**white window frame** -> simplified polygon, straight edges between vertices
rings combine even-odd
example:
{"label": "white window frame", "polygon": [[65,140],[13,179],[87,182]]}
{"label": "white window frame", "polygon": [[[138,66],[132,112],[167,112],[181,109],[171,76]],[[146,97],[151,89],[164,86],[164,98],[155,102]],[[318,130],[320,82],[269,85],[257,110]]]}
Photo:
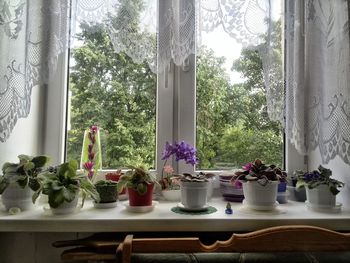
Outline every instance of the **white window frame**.
{"label": "white window frame", "polygon": [[[155,163],[156,171],[160,174],[162,170],[164,162],[161,158],[164,148],[166,142],[182,141],[183,140],[195,147],[196,141],[196,59],[195,55],[191,55],[186,62],[186,66],[177,66],[172,62],[157,76],[156,133],[156,150]],[[45,101],[45,106],[46,112],[44,120],[44,141],[43,152],[52,157],[52,164],[58,164],[63,162],[65,158],[66,131],[67,125],[68,85],[69,49],[58,56],[57,69],[56,74],[48,86]],[[298,154],[293,146],[289,142],[285,141],[285,157],[286,171],[290,173],[296,169],[300,169],[300,163],[307,165],[307,159],[302,155]],[[182,162],[176,162],[170,159],[167,163],[172,165],[179,173],[186,172],[195,172],[195,168]],[[159,14],[166,11],[165,1],[158,0]],[[159,16],[160,24],[162,17],[164,16]]]}

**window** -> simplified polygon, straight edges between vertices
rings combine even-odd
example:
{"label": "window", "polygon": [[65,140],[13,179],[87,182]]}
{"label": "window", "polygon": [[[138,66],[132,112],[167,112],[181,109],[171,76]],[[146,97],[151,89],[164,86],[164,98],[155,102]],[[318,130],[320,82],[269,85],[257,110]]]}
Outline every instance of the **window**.
{"label": "window", "polygon": [[[171,62],[165,70],[154,73],[146,62],[136,63],[124,52],[115,52],[111,39],[103,23],[112,23],[124,14],[118,13],[108,17],[109,21],[101,21],[97,24],[82,22],[75,24],[76,39],[70,53],[67,142],[67,158],[80,159],[84,130],[94,123],[102,128],[101,139],[104,169],[114,169],[124,167],[129,164],[145,164],[160,171],[162,167],[161,154],[166,141],[183,140],[197,146],[199,161],[198,169],[212,169],[216,170],[238,168],[245,162],[250,161],[258,157],[266,161],[282,165],[282,135],[278,124],[269,120],[267,113],[261,56],[253,49],[244,48],[220,28],[210,33],[202,35],[202,43],[196,54],[190,56],[181,67]],[[191,171],[191,167],[176,162],[172,163],[180,172]],[[141,36],[137,29],[143,27],[142,21],[133,28],[132,34]],[[167,5],[162,2],[159,6],[160,14],[166,12]],[[157,39],[162,39],[161,30]],[[146,35],[150,37],[156,39],[156,35]]]}

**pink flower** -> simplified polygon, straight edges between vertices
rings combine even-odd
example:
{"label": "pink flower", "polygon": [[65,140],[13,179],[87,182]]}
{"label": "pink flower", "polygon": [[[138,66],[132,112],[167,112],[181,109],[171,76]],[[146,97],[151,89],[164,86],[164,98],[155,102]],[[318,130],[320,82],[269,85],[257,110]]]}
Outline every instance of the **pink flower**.
{"label": "pink flower", "polygon": [[91,151],[88,155],[88,159],[91,160],[95,159],[94,158],[94,155],[96,155],[92,152]]}
{"label": "pink flower", "polygon": [[93,168],[93,163],[89,161],[84,163],[84,168],[89,171]]}
{"label": "pink flower", "polygon": [[95,134],[95,132],[96,134],[98,130],[98,126],[94,125],[92,125],[90,129],[91,129],[91,132]]}
{"label": "pink flower", "polygon": [[252,167],[253,169],[253,164],[252,163],[248,163],[242,166],[242,168],[246,171],[251,171]]}
{"label": "pink flower", "polygon": [[164,171],[164,172],[168,174],[172,174],[174,171],[173,167],[170,165],[166,165],[166,167],[165,165],[163,169]]}

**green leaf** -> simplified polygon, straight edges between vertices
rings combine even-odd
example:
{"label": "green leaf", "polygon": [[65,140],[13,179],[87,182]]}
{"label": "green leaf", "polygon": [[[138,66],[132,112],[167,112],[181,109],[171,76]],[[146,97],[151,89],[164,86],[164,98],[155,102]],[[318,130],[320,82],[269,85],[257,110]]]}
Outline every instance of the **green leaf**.
{"label": "green leaf", "polygon": [[75,189],[71,188],[63,188],[63,195],[66,202],[72,202],[75,198],[78,193],[80,192]]}
{"label": "green leaf", "polygon": [[0,194],[2,194],[8,186],[9,184],[9,180],[3,176],[1,176],[0,179]]}
{"label": "green leaf", "polygon": [[40,196],[41,192],[42,189],[40,187],[37,191],[36,190],[32,196],[32,201],[34,204],[39,196]]}
{"label": "green leaf", "polygon": [[337,189],[338,188],[333,185],[330,185],[329,188],[330,192],[334,195],[337,195],[340,191]]}
{"label": "green leaf", "polygon": [[137,185],[137,192],[141,195],[142,195],[146,194],[147,190],[147,186],[143,183],[141,183]]}
{"label": "green leaf", "polygon": [[24,171],[27,172],[33,170],[35,168],[35,164],[32,162],[28,162],[24,164],[23,167]]}
{"label": "green leaf", "polygon": [[18,185],[22,188],[25,188],[26,187],[28,183],[28,178],[29,180],[28,176],[19,176],[19,180],[18,178],[17,181]]}
{"label": "green leaf", "polygon": [[23,164],[29,162],[31,158],[30,156],[22,154],[23,155],[19,155],[18,158],[20,160],[20,164]]}
{"label": "green leaf", "polygon": [[50,160],[51,159],[47,156],[43,155],[44,156],[37,156],[35,157],[30,161],[34,163],[36,169],[37,168],[44,167]]}
{"label": "green leaf", "polygon": [[63,203],[65,199],[63,194],[63,190],[62,189],[58,191],[52,191],[48,197],[49,204],[52,208],[56,208]]}
{"label": "green leaf", "polygon": [[70,168],[74,170],[74,171],[78,170],[78,164],[76,160],[71,160],[67,163],[69,163]]}
{"label": "green leaf", "polygon": [[296,186],[297,189],[305,188],[304,187],[308,184],[303,181],[299,181],[301,180],[297,181]]}

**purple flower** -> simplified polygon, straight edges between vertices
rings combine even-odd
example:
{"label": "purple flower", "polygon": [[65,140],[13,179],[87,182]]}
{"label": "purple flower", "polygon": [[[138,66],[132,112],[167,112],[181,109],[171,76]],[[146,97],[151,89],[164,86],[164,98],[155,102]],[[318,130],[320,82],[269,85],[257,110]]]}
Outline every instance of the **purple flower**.
{"label": "purple flower", "polygon": [[304,174],[304,180],[307,182],[311,181],[316,180],[320,177],[320,173],[318,171],[314,171],[312,172],[308,172]]}
{"label": "purple flower", "polygon": [[198,160],[196,156],[196,149],[192,147],[188,144],[183,141],[180,143],[175,142],[174,144],[170,144],[169,142],[166,142],[165,149],[163,153],[162,160],[166,160],[170,158],[171,156],[175,154],[176,161],[184,160],[187,164],[191,164],[194,165],[198,163]]}
{"label": "purple flower", "polygon": [[84,168],[89,171],[90,170],[93,168],[93,163],[89,161],[84,163]]}

